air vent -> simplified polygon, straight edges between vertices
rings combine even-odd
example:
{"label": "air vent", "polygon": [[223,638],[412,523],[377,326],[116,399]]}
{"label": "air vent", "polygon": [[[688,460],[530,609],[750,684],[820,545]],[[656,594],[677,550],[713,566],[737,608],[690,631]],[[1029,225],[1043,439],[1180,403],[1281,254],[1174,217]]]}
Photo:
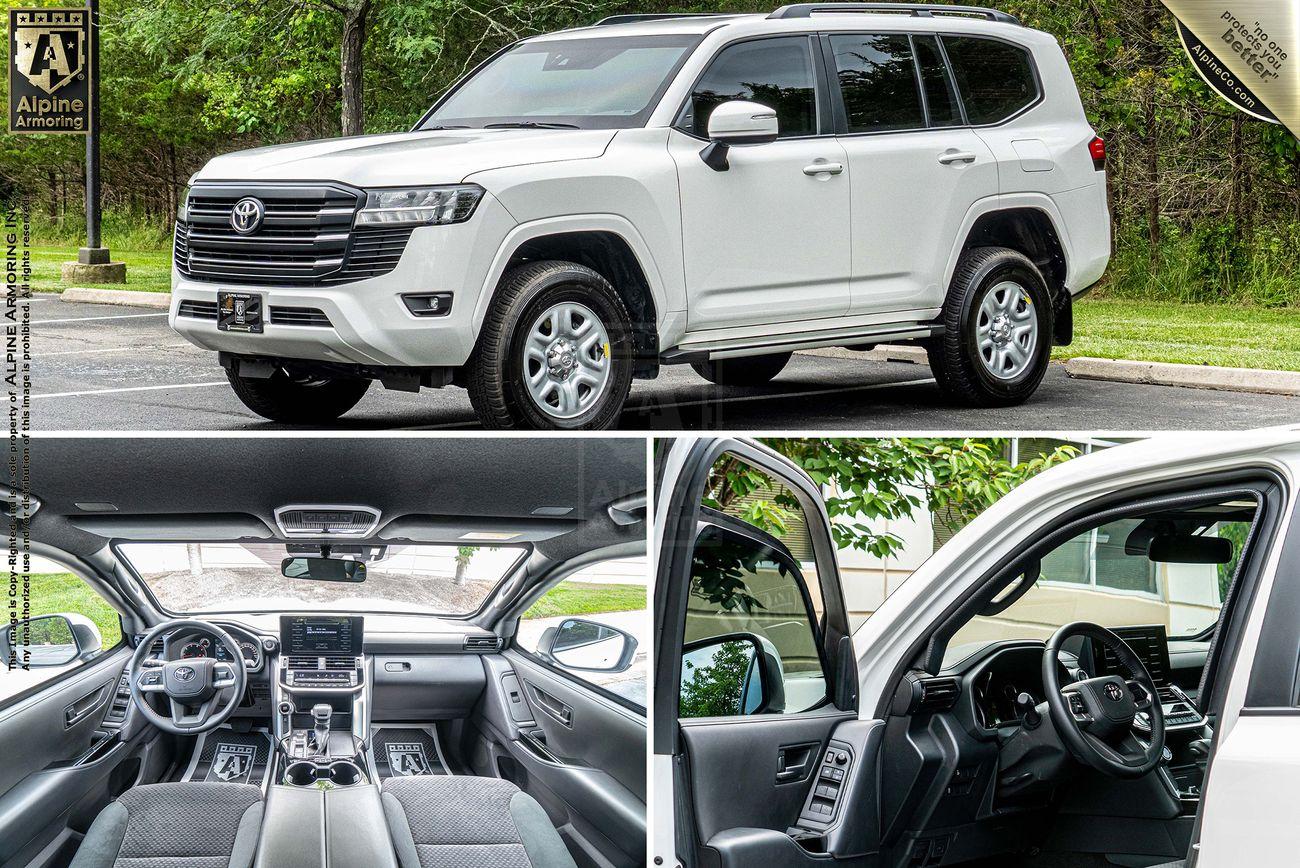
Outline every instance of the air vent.
{"label": "air vent", "polygon": [[364,537],[371,535],[378,526],[380,514],[378,510],[363,506],[322,506],[287,506],[276,509],[274,513],[277,524],[285,538]]}
{"label": "air vent", "polygon": [[164,640],[160,638],[154,641],[151,646],[149,651],[150,655],[161,655],[164,650]]}
{"label": "air vent", "polygon": [[358,667],[358,661],[352,657],[324,657],[324,669],[328,670],[343,671],[350,671]]}
{"label": "air vent", "polygon": [[960,685],[956,678],[928,678],[918,680],[919,693],[914,700],[912,712],[922,712],[931,713],[945,711],[953,707],[960,693]]}
{"label": "air vent", "polygon": [[178,307],[177,315],[183,317],[214,320],[218,319],[218,305],[217,301],[193,300],[182,300]]}
{"label": "air vent", "polygon": [[316,670],[320,668],[320,658],[316,657],[302,656],[287,656],[285,665],[287,669],[294,670]]}
{"label": "air vent", "polygon": [[466,651],[480,652],[489,651],[496,651],[500,649],[501,645],[501,641],[500,637],[492,636],[467,636],[464,641],[463,648]]}

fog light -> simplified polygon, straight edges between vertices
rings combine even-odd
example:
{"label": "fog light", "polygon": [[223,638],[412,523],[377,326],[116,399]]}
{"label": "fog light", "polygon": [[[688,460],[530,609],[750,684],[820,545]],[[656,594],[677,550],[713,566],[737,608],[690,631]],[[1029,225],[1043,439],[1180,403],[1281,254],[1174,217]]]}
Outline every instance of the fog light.
{"label": "fog light", "polygon": [[412,314],[419,317],[431,317],[444,316],[451,313],[453,294],[449,292],[442,292],[438,293],[419,293],[402,295],[402,299],[408,310]]}

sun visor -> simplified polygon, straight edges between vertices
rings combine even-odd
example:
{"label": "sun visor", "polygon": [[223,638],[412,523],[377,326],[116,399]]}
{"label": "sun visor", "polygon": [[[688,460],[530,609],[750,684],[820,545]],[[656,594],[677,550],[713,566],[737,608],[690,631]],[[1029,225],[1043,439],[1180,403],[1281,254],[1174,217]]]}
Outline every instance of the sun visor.
{"label": "sun visor", "polygon": [[396,518],[380,529],[376,537],[385,540],[486,546],[545,541],[568,533],[583,525],[581,521],[552,518],[519,518],[501,519],[458,516],[408,515]]}
{"label": "sun visor", "polygon": [[276,534],[260,518],[244,513],[227,513],[198,515],[134,514],[113,514],[68,515],[66,521],[77,529],[108,539],[163,541],[213,541],[275,538]]}

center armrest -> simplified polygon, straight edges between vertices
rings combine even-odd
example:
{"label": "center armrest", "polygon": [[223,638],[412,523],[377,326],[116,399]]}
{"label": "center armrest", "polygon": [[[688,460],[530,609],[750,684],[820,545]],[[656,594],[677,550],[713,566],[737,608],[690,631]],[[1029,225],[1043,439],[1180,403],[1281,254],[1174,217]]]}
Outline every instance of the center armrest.
{"label": "center armrest", "polygon": [[268,792],[254,868],[319,868],[323,865],[364,865],[370,868],[398,868],[377,786],[361,785],[328,789],[275,785]]}

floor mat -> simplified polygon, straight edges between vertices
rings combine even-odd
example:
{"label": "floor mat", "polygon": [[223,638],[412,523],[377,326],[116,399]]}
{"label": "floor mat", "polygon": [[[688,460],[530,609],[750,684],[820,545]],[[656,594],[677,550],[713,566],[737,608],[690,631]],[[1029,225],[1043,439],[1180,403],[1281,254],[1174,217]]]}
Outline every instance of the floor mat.
{"label": "floor mat", "polygon": [[437,737],[436,728],[416,726],[385,726],[372,729],[372,759],[376,774],[381,779],[392,777],[451,774],[446,765]]}
{"label": "floor mat", "polygon": [[262,728],[242,733],[222,727],[209,733],[202,734],[182,781],[200,782],[249,783],[264,788],[268,779],[272,746],[269,734]]}

